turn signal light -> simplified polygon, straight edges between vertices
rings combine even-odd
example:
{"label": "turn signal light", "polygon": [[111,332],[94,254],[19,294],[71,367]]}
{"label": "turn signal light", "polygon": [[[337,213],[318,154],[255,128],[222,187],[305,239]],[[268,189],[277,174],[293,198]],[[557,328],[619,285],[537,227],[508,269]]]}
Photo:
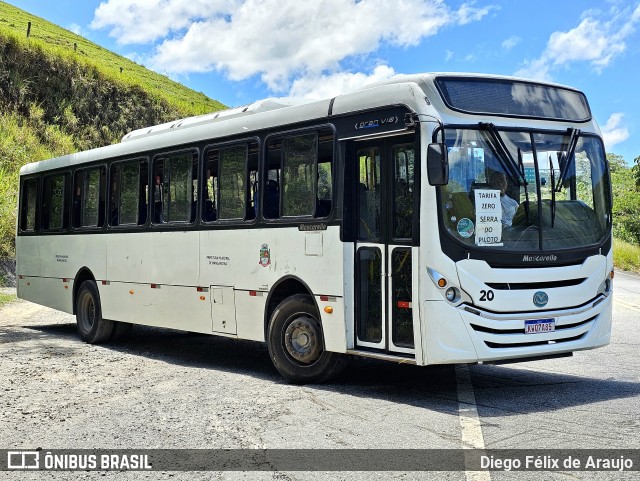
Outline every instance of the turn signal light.
{"label": "turn signal light", "polygon": [[326,306],[325,308],[324,306],[324,311],[329,314],[332,314],[333,312],[333,307],[331,306]]}
{"label": "turn signal light", "polygon": [[439,278],[437,282],[437,283],[440,288],[442,288],[446,287],[447,283],[447,282],[445,278]]}

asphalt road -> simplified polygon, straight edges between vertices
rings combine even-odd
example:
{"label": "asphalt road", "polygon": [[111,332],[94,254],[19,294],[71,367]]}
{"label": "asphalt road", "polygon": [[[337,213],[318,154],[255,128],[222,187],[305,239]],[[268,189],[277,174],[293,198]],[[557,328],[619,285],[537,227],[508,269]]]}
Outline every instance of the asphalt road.
{"label": "asphalt road", "polygon": [[[85,345],[77,338],[73,317],[19,300],[0,309],[0,449],[161,448],[297,448],[420,448],[457,449],[470,446],[491,449],[640,449],[640,277],[617,272],[614,287],[614,327],[612,344],[602,349],[577,353],[571,358],[497,366],[440,366],[423,368],[358,359],[331,385],[289,386],[272,367],[264,345],[137,326],[131,338],[119,344],[100,346]],[[82,472],[0,473],[9,479],[271,479],[288,480],[345,479],[450,479],[454,480],[559,479],[637,479],[637,473],[563,471],[559,472],[329,472],[165,472]]]}

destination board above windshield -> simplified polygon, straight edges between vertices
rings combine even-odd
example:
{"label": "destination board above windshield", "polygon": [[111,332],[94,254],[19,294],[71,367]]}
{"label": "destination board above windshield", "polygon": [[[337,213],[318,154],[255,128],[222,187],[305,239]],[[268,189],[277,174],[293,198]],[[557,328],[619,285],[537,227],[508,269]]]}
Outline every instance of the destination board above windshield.
{"label": "destination board above windshield", "polygon": [[454,110],[474,114],[487,114],[499,116],[521,117],[580,122],[585,122],[591,120],[591,112],[586,98],[582,92],[558,86],[504,79],[462,77],[438,77],[435,82],[440,94],[448,107]]}

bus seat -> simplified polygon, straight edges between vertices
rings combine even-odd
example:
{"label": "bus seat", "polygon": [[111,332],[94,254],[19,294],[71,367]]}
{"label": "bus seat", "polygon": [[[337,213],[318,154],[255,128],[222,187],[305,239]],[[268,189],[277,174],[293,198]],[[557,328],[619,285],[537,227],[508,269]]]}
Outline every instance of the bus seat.
{"label": "bus seat", "polygon": [[216,213],[216,209],[214,208],[213,201],[210,199],[206,199],[205,202],[205,206],[203,215],[204,217],[204,221],[206,222],[215,221],[217,217]]}
{"label": "bus seat", "polygon": [[316,214],[315,217],[326,217],[330,214],[331,210],[331,200],[329,199],[319,199],[317,202]]}
{"label": "bus seat", "polygon": [[265,199],[264,214],[265,218],[273,219],[279,217],[279,186],[277,181],[269,179],[271,180],[267,180],[265,188]]}
{"label": "bus seat", "polygon": [[143,203],[139,205],[139,216],[138,225],[142,225],[146,224],[147,218],[147,203]]}

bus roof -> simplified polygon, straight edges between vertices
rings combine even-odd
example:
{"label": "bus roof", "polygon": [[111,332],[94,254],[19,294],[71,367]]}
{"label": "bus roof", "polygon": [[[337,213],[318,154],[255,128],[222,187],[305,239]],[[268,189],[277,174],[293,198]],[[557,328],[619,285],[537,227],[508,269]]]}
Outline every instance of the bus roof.
{"label": "bus roof", "polygon": [[[137,154],[143,152],[211,139],[238,135],[246,132],[248,136],[254,131],[318,119],[385,106],[403,104],[413,108],[423,105],[425,96],[438,112],[451,112],[438,91],[435,82],[438,77],[448,77],[529,82],[533,81],[514,77],[467,73],[421,73],[419,74],[397,75],[388,80],[367,85],[358,90],[339,95],[331,99],[317,100],[282,98],[267,98],[248,105],[203,115],[181,119],[175,121],[136,130],[125,135],[120,143],[28,164],[21,168],[20,175],[26,175],[45,170],[68,167],[74,165]],[[572,88],[546,82],[534,82],[536,84],[556,87],[578,92]]]}

